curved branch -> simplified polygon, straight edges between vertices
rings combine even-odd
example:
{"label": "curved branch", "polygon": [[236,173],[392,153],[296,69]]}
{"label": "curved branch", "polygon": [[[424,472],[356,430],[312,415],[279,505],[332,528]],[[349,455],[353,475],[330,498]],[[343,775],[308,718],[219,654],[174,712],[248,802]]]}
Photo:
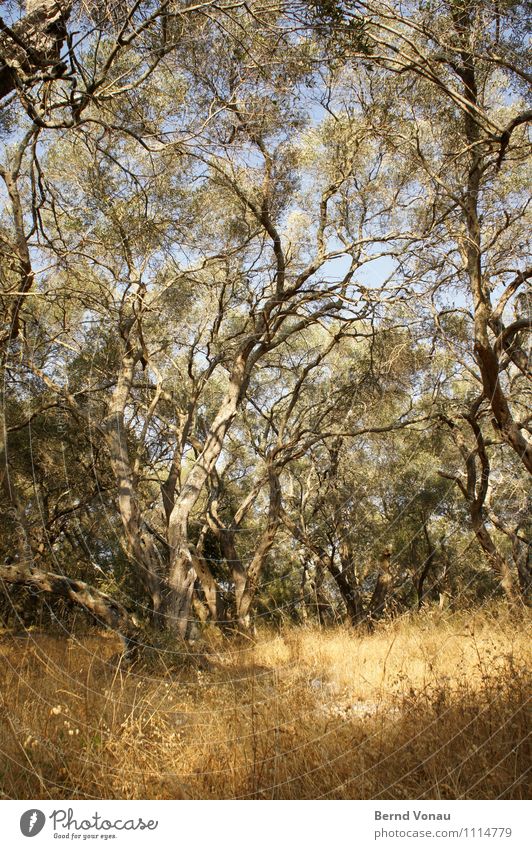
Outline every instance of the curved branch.
{"label": "curved branch", "polygon": [[121,603],[92,586],[80,580],[68,578],[67,576],[43,571],[22,563],[13,564],[0,564],[0,583],[24,586],[50,595],[68,600],[80,606],[100,623],[104,624],[118,634],[122,641],[126,650],[130,650],[139,640],[139,627],[133,615],[129,613]]}

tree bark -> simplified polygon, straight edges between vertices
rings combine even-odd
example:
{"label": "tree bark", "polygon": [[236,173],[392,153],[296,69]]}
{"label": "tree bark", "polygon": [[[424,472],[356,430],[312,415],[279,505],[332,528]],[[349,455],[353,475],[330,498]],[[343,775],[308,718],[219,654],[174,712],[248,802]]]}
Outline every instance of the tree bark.
{"label": "tree bark", "polygon": [[257,590],[262,572],[269,553],[273,545],[280,521],[281,501],[281,493],[278,472],[271,466],[268,471],[270,497],[268,521],[267,527],[261,537],[250,564],[245,572],[245,581],[235,585],[236,614],[239,627],[246,629],[250,628],[250,612]]}
{"label": "tree bark", "polygon": [[431,540],[426,521],[423,521],[423,528],[428,550],[422,569],[419,575],[417,584],[418,610],[420,610],[424,603],[424,586],[427,578],[433,567],[436,557],[436,550]]}
{"label": "tree bark", "polygon": [[192,555],[192,560],[193,566],[198,578],[202,594],[203,593],[210,617],[216,623],[221,622],[225,617],[225,608],[218,584],[203,553],[204,538],[209,528],[208,523],[203,526],[195,550]]}
{"label": "tree bark", "polygon": [[385,604],[392,579],[390,564],[391,562],[391,551],[387,548],[383,553],[376,584],[369,605],[368,612],[371,620],[376,620],[381,618],[384,612]]}
{"label": "tree bark", "polygon": [[44,71],[61,71],[59,64],[61,49],[66,37],[66,26],[73,4],[64,0],[42,0],[26,4],[28,11],[25,16],[10,27],[0,18],[0,100],[4,98],[19,86],[28,85],[34,76]]}
{"label": "tree bark", "polygon": [[301,580],[299,594],[299,605],[301,620],[306,623],[308,619],[307,602],[307,588],[310,582],[309,579],[309,573],[308,562],[305,557],[302,565]]}
{"label": "tree bark", "polygon": [[469,162],[466,191],[464,199],[466,234],[462,247],[473,299],[474,315],[474,351],[481,375],[484,396],[491,407],[496,425],[502,437],[515,452],[530,473],[532,473],[532,447],[513,418],[508,401],[501,385],[499,362],[495,345],[490,344],[489,329],[493,313],[489,292],[486,288],[482,272],[482,258],[481,225],[479,213],[479,202],[483,164],[480,149],[480,131],[476,116],[478,101],[475,61],[469,49],[471,22],[468,10],[457,6],[453,13],[454,24],[461,48],[461,63],[455,67],[463,83],[463,94],[470,107],[464,114],[465,134],[469,148]]}
{"label": "tree bark", "polygon": [[127,651],[132,651],[139,640],[139,628],[133,617],[123,605],[105,593],[82,581],[37,569],[28,564],[0,564],[0,582],[27,587],[58,597],[66,599],[80,606],[99,622],[104,624],[119,635]]}
{"label": "tree bark", "polygon": [[[441,471],[439,474],[455,482],[464,496],[469,510],[472,528],[479,543],[487,558],[488,562],[500,579],[501,586],[509,602],[513,605],[518,599],[518,592],[513,572],[508,562],[498,549],[486,525],[485,503],[488,492],[490,473],[490,464],[485,441],[478,420],[478,415],[482,397],[472,404],[468,413],[463,416],[470,426],[474,434],[476,445],[476,449],[470,450],[466,444],[462,434],[453,421],[447,420],[456,443],[464,460],[467,476],[465,485],[458,476]],[[480,465],[480,474],[477,474],[477,458]]]}
{"label": "tree bark", "polygon": [[361,607],[361,602],[357,587],[352,586],[346,573],[335,564],[333,557],[328,557],[326,561],[327,568],[337,585],[344,603],[350,624],[355,626],[359,624],[364,616]]}
{"label": "tree bark", "polygon": [[345,591],[342,591],[342,587],[337,579],[337,583],[342,593],[351,624],[356,626],[364,620],[365,616],[363,601],[360,593],[360,589],[355,565],[353,552],[350,545],[345,538],[341,540],[339,547],[339,554],[342,567],[342,576],[346,586]]}
{"label": "tree bark", "polygon": [[203,449],[193,466],[183,487],[171,511],[168,521],[168,538],[170,549],[169,591],[166,604],[166,613],[175,619],[176,626],[181,636],[186,634],[190,618],[190,610],[195,574],[188,538],[188,524],[190,514],[199,497],[207,479],[212,473],[221,451],[225,437],[237,412],[248,378],[247,362],[254,343],[248,343],[236,358],[230,377],[227,391],[207,436]]}
{"label": "tree bark", "polygon": [[317,558],[315,562],[315,571],[314,580],[311,586],[313,591],[315,608],[319,624],[322,626],[326,625],[328,615],[331,610],[331,606],[323,588],[323,584],[326,568],[320,558]]}
{"label": "tree bark", "polygon": [[162,614],[163,592],[158,553],[152,538],[143,521],[137,495],[134,476],[129,457],[124,412],[129,396],[137,357],[128,350],[123,356],[116,386],[109,407],[107,415],[101,425],[109,452],[111,465],[118,488],[118,504],[124,535],[127,556],[141,583],[151,598],[153,625],[161,628],[163,623]]}
{"label": "tree bark", "polygon": [[499,551],[486,525],[483,515],[482,509],[478,509],[474,503],[471,507],[472,524],[475,535],[490,564],[499,578],[501,586],[508,600],[512,605],[519,601],[519,594],[513,572],[507,560]]}
{"label": "tree bark", "polygon": [[531,555],[530,557],[531,548],[530,544],[523,544],[521,547],[517,546],[514,550],[513,557],[517,567],[519,583],[521,591],[521,595],[525,603],[530,604],[532,600],[532,576]]}

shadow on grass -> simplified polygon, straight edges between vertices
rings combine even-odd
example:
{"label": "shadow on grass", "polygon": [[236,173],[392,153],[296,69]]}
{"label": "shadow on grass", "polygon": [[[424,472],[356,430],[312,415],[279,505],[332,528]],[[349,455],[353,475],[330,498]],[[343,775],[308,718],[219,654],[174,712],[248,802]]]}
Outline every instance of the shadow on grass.
{"label": "shadow on grass", "polygon": [[204,670],[185,665],[180,674],[164,674],[151,668],[126,671],[110,661],[116,650],[113,640],[96,635],[71,641],[30,635],[26,641],[2,638],[0,745],[0,792],[4,798],[283,798],[395,799],[526,798],[529,790],[529,678],[525,665],[506,653],[488,661],[479,656],[477,676],[456,672],[454,677],[430,679],[421,686],[403,680],[401,688],[362,701],[313,685],[299,665],[279,670],[243,660]]}

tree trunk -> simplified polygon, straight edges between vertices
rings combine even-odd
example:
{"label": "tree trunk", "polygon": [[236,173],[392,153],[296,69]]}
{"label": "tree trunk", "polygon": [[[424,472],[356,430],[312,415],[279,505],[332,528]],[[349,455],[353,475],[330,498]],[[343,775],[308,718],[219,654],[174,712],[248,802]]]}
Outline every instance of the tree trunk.
{"label": "tree trunk", "polygon": [[133,617],[121,604],[105,593],[82,581],[43,571],[21,563],[0,565],[0,580],[5,583],[33,588],[45,593],[66,599],[80,606],[95,618],[97,622],[104,624],[119,635],[127,651],[132,651],[139,641],[139,628]]}
{"label": "tree trunk", "polygon": [[169,591],[166,607],[166,613],[175,619],[176,627],[183,636],[186,632],[190,618],[190,610],[195,574],[188,539],[188,523],[190,514],[200,495],[206,481],[212,473],[222,449],[225,437],[237,412],[248,378],[246,364],[252,345],[248,345],[249,350],[245,348],[236,359],[231,374],[227,391],[207,436],[203,449],[195,462],[181,491],[173,506],[168,521],[168,540],[170,547]]}
{"label": "tree trunk", "polygon": [[520,529],[519,525],[513,528],[510,527],[490,510],[488,510],[488,516],[490,520],[498,530],[505,534],[511,540],[512,546],[512,558],[517,574],[518,587],[520,591],[522,600],[525,604],[529,604],[531,600],[532,582],[532,571],[530,565],[530,559],[531,543],[523,535],[519,533]]}
{"label": "tree trunk", "polygon": [[500,381],[499,358],[489,338],[490,321],[493,313],[489,294],[483,278],[482,264],[481,224],[478,210],[483,164],[480,149],[480,131],[475,115],[475,110],[478,104],[478,96],[474,56],[469,49],[470,30],[472,25],[467,12],[457,6],[453,11],[454,24],[461,48],[461,60],[456,69],[462,81],[464,96],[472,107],[464,113],[465,134],[469,147],[469,164],[464,202],[466,233],[462,243],[462,248],[473,299],[474,317],[474,352],[481,374],[484,396],[491,407],[496,425],[502,437],[515,452],[528,471],[532,474],[532,447],[514,420]]}
{"label": "tree trunk", "polygon": [[339,548],[339,552],[343,575],[347,585],[346,593],[343,595],[351,625],[357,625],[361,623],[365,617],[365,613],[358,580],[353,553],[349,544],[344,537],[340,543]]}
{"label": "tree trunk", "polygon": [[330,611],[331,606],[323,589],[323,583],[325,575],[325,566],[321,559],[317,558],[316,562],[313,586],[315,607],[318,620],[320,626],[326,625],[328,612]]}
{"label": "tree trunk", "polygon": [[[465,462],[467,473],[467,481],[466,485],[455,475],[450,475],[440,470],[440,474],[455,481],[464,496],[468,505],[473,531],[490,565],[499,577],[502,588],[508,599],[513,605],[518,599],[518,593],[514,576],[510,565],[498,549],[486,525],[485,514],[485,503],[488,492],[490,473],[490,464],[483,435],[477,419],[480,398],[472,405],[468,414],[464,416],[475,434],[476,450],[470,451],[460,433],[452,422],[452,430]],[[476,460],[477,456],[480,462],[480,479],[478,480]]]}
{"label": "tree trunk", "polygon": [[377,580],[371,600],[370,600],[368,612],[371,620],[376,620],[381,618],[384,612],[385,604],[392,579],[390,564],[391,558],[391,551],[387,549],[383,553]]}
{"label": "tree trunk", "polygon": [[246,581],[246,570],[238,553],[235,542],[235,530],[231,527],[222,527],[218,524],[211,526],[220,542],[221,551],[233,580],[234,588],[234,605],[232,610],[228,612],[228,616],[233,616],[236,620],[236,610],[237,606],[236,599],[240,597],[244,594]]}
{"label": "tree trunk", "polygon": [[142,517],[137,494],[135,478],[130,461],[127,442],[127,433],[124,420],[124,412],[129,397],[137,356],[129,350],[123,355],[116,386],[109,407],[108,413],[101,425],[101,429],[104,434],[109,452],[111,466],[118,489],[118,504],[124,535],[126,554],[142,585],[151,599],[153,625],[159,628],[163,625],[162,611],[163,595],[160,559],[151,535],[148,531]]}
{"label": "tree trunk", "polygon": [[363,610],[357,586],[352,586],[345,571],[338,568],[332,556],[327,559],[326,564],[327,568],[337,585],[344,603],[350,624],[356,626],[363,620]]}
{"label": "tree trunk", "polygon": [[490,533],[487,528],[482,515],[482,511],[476,510],[473,504],[472,511],[472,524],[475,535],[491,566],[499,577],[501,586],[509,602],[513,605],[519,600],[519,593],[513,571],[505,557],[499,551],[496,546]]}
{"label": "tree trunk", "polygon": [[30,81],[33,76],[40,72],[53,69],[57,72],[65,69],[58,67],[61,49],[66,36],[66,25],[73,3],[62,0],[41,0],[37,2],[27,2],[27,14],[10,28],[0,17],[0,99],[4,98],[17,87]]}
{"label": "tree trunk", "polygon": [[422,608],[424,601],[424,588],[425,582],[434,564],[436,557],[436,550],[430,538],[426,521],[423,521],[423,527],[424,533],[427,544],[428,553],[419,576],[417,584],[418,610]]}
{"label": "tree trunk", "polygon": [[198,577],[201,588],[211,619],[215,622],[219,622],[225,618],[225,611],[219,587],[206,559],[203,554],[203,550],[204,536],[208,529],[208,525],[203,526],[195,551],[192,556],[192,561],[194,569]]}
{"label": "tree trunk", "polygon": [[530,543],[520,541],[515,534],[513,546],[513,558],[516,565],[521,595],[526,605],[530,604],[532,592],[532,570],[530,560],[531,547]]}
{"label": "tree trunk", "polygon": [[[172,556],[169,580],[169,591],[166,597],[164,611],[169,629],[175,629],[186,640],[192,623],[191,612],[191,607],[194,589],[194,584],[197,577],[187,539],[188,527],[187,520],[183,519],[180,536],[175,535],[172,541]],[[177,529],[174,524],[174,534]]]}
{"label": "tree trunk", "polygon": [[299,605],[301,620],[306,623],[308,619],[307,602],[307,588],[310,582],[309,577],[309,572],[308,563],[305,558],[302,565],[301,581],[299,595]]}
{"label": "tree trunk", "polygon": [[281,492],[277,469],[271,468],[268,471],[270,494],[268,524],[261,538],[246,572],[245,583],[235,587],[236,613],[238,626],[247,630],[250,626],[250,613],[268,555],[273,545],[280,521],[281,499]]}

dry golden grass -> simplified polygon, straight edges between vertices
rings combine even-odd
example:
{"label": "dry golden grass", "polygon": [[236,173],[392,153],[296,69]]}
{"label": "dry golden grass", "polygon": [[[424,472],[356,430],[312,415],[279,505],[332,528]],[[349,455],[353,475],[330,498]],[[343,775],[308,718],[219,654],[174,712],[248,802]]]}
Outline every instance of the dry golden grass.
{"label": "dry golden grass", "polygon": [[109,660],[118,648],[112,636],[98,634],[70,640],[33,633],[25,640],[5,634],[0,638],[2,710],[0,721],[0,792],[4,798],[410,798],[526,798],[529,762],[527,708],[530,663],[526,617],[512,618],[503,607],[446,616],[433,611],[382,626],[372,635],[355,634],[348,630],[288,629],[280,634],[262,633],[257,642],[225,640],[214,632],[205,636],[207,663],[178,662],[170,653],[142,668],[124,670]]}

